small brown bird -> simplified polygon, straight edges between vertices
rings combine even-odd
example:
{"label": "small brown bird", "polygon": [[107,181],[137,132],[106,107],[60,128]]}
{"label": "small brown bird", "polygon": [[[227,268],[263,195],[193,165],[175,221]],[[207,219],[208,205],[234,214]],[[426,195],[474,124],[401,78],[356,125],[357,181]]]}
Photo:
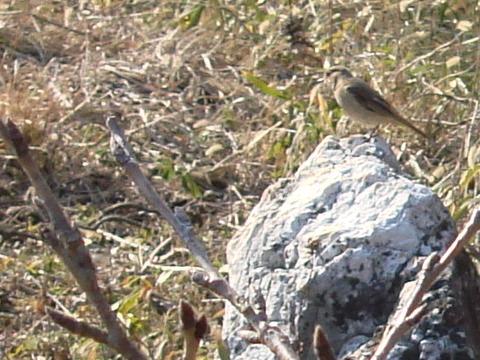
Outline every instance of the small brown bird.
{"label": "small brown bird", "polygon": [[340,66],[334,66],[326,71],[327,78],[331,83],[333,87],[335,99],[349,117],[353,120],[361,124],[371,127],[375,127],[389,124],[406,126],[417,133],[426,138],[428,137],[424,132],[416,127],[399,114],[392,105],[391,105],[377,92],[369,86],[366,82],[359,78],[354,77],[347,68]]}

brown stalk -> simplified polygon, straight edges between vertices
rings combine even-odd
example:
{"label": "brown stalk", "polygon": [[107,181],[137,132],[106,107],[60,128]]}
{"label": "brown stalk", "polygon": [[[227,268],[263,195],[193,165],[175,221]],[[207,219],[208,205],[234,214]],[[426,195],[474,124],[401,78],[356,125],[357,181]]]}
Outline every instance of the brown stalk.
{"label": "brown stalk", "polygon": [[179,308],[180,321],[182,326],[182,332],[184,336],[184,349],[183,360],[195,360],[198,350],[200,342],[207,332],[208,328],[208,324],[205,316],[203,314],[199,319],[196,313],[192,306],[187,301],[180,301]]}
{"label": "brown stalk", "polygon": [[316,356],[318,360],[335,360],[336,358],[334,354],[333,350],[329,342],[326,334],[321,326],[317,325],[315,328],[314,334],[313,345]]}
{"label": "brown stalk", "polygon": [[464,248],[472,237],[480,230],[480,207],[473,210],[470,218],[456,238],[445,251],[441,257],[436,253],[431,254],[425,261],[421,271],[418,275],[415,287],[409,296],[409,300],[404,306],[400,305],[393,317],[394,321],[386,329],[380,343],[371,359],[374,360],[383,360],[387,358],[388,354],[393,347],[400,339],[404,333],[408,331],[419,321],[426,311],[426,307],[420,303],[423,297],[440,275],[447,267],[460,253]]}

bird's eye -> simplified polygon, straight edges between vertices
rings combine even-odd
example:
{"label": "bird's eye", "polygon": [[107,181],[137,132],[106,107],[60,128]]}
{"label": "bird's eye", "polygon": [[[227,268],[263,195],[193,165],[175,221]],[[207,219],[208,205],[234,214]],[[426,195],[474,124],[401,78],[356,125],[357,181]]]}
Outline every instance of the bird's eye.
{"label": "bird's eye", "polygon": [[334,77],[334,75],[338,72],[334,70],[331,71],[330,70],[327,74],[328,77]]}

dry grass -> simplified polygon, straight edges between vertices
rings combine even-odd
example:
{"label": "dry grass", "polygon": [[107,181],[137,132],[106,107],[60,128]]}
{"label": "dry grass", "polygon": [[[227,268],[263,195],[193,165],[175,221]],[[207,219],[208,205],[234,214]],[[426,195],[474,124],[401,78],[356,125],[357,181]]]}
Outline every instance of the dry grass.
{"label": "dry grass", "polygon": [[[433,187],[458,220],[476,203],[480,165],[480,115],[477,95],[480,89],[480,10],[474,1],[400,1],[310,1],[298,1],[290,7],[286,1],[269,1],[260,6],[251,1],[147,1],[8,1],[0,4],[0,111],[21,125],[30,138],[41,167],[66,210],[82,228],[100,269],[100,278],[133,336],[158,353],[156,358],[178,358],[181,345],[176,310],[154,306],[151,294],[161,294],[163,304],[175,304],[183,298],[207,313],[212,328],[221,326],[221,304],[189,281],[185,267],[193,264],[172,238],[148,266],[143,266],[157,245],[173,236],[164,223],[140,207],[143,203],[114,162],[108,150],[108,137],[103,122],[106,111],[119,111],[144,168],[172,206],[184,204],[219,267],[224,262],[224,245],[246,217],[266,186],[278,177],[289,176],[325,135],[346,133],[341,113],[323,86],[315,86],[324,64],[345,64],[377,87],[416,123],[433,135],[428,145],[401,128],[383,130],[407,170],[420,180]],[[98,321],[65,269],[38,238],[39,215],[31,205],[28,181],[0,142],[0,329],[0,340],[5,346],[0,352],[5,358],[88,358],[113,358],[110,350],[68,335],[41,314],[42,301],[60,304],[80,318]],[[210,359],[217,346],[213,335],[201,351]],[[134,204],[112,209],[113,204]]]}

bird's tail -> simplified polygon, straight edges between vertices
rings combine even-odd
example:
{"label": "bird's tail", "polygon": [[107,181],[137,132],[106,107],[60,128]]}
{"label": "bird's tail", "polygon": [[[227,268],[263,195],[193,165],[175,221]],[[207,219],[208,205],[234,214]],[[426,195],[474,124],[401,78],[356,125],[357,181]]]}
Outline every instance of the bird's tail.
{"label": "bird's tail", "polygon": [[409,128],[414,131],[418,134],[425,138],[429,138],[428,137],[426,133],[415,126],[410,122],[401,116],[399,115],[397,115],[397,120],[403,125]]}

